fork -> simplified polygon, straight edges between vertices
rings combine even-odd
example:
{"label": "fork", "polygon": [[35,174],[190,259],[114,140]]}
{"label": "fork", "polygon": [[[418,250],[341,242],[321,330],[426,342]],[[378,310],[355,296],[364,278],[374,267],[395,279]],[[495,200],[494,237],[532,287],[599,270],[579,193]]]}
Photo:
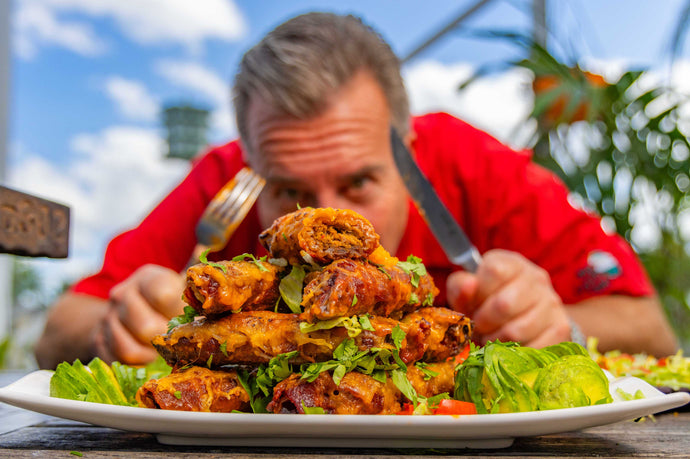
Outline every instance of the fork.
{"label": "fork", "polygon": [[215,252],[224,248],[232,235],[249,211],[258,197],[265,184],[265,180],[248,167],[244,167],[214,196],[202,215],[196,227],[197,244],[187,265],[190,266],[198,262],[199,256],[206,251]]}

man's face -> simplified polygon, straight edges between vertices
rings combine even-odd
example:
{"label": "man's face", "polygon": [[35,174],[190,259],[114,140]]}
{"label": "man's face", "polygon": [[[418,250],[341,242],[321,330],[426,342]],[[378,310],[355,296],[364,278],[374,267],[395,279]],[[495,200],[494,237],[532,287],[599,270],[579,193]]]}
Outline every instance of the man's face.
{"label": "man's face", "polygon": [[327,110],[314,118],[302,120],[280,114],[256,97],[250,104],[247,116],[251,154],[247,158],[251,166],[266,179],[266,186],[259,198],[258,206],[261,225],[266,228],[278,217],[295,210],[300,206],[347,208],[358,212],[370,220],[381,237],[381,244],[393,254],[400,243],[407,220],[407,192],[394,163],[389,139],[390,113],[384,94],[375,80],[369,73],[361,72],[335,94]]}

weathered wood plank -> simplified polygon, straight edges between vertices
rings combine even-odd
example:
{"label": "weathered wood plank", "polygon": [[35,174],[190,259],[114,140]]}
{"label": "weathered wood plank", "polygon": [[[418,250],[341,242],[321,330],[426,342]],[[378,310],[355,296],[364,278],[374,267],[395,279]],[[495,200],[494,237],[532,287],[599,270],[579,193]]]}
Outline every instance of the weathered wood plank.
{"label": "weathered wood plank", "polygon": [[6,253],[25,256],[37,257],[64,258],[68,257],[70,210],[67,206],[8,188],[0,185],[0,253]]}

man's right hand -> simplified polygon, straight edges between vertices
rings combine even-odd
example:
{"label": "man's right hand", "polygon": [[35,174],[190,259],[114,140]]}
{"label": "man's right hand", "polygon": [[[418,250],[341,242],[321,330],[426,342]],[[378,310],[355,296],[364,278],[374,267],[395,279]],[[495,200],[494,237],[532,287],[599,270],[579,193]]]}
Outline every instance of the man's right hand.
{"label": "man's right hand", "polygon": [[150,343],[155,336],[166,332],[168,321],[183,312],[184,303],[181,298],[184,287],[184,279],[179,273],[164,267],[149,264],[139,268],[128,278],[111,289],[108,310],[92,334],[91,343],[94,354],[109,362],[116,361],[129,365],[144,364],[154,360],[157,354]]}

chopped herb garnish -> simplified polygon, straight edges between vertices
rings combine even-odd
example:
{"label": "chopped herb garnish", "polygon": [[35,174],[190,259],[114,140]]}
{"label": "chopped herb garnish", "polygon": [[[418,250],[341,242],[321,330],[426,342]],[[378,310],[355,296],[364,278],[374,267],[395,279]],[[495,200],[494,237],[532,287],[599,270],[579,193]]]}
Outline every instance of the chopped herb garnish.
{"label": "chopped herb garnish", "polygon": [[397,324],[393,329],[391,335],[392,340],[396,350],[400,350],[402,343],[406,336],[405,332],[400,328],[399,324]]}
{"label": "chopped herb garnish", "polygon": [[359,322],[363,330],[371,331],[375,331],[375,330],[370,321],[369,316],[370,315],[366,314],[358,317],[359,321]]}
{"label": "chopped herb garnish", "polygon": [[286,235],[283,231],[282,236],[284,240],[285,241],[287,242],[288,240]]}
{"label": "chopped herb garnish", "polygon": [[213,354],[211,354],[208,359],[206,363],[207,367],[210,368],[211,368],[212,363],[213,359]]}
{"label": "chopped herb garnish", "polygon": [[412,292],[409,299],[408,304],[418,304],[420,303],[418,295],[416,293]]}
{"label": "chopped herb garnish", "polygon": [[410,282],[414,287],[418,287],[419,283],[420,277],[426,275],[427,273],[426,269],[420,258],[410,255],[405,262],[398,262],[397,266],[410,275]]}
{"label": "chopped herb garnish", "polygon": [[227,351],[227,343],[226,341],[220,344],[220,350],[226,358],[229,357]]}
{"label": "chopped herb garnish", "polygon": [[75,456],[82,457],[83,457],[83,453],[82,453],[78,451],[70,451],[70,454]]}
{"label": "chopped herb garnish", "polygon": [[439,373],[429,369],[427,364],[428,363],[419,361],[415,363],[415,365],[424,375],[424,380],[427,381],[434,377],[438,376]]}
{"label": "chopped herb garnish", "polygon": [[266,261],[266,257],[262,257],[258,259],[252,254],[246,253],[233,257],[231,261],[244,261],[247,259],[252,262],[258,267],[260,271],[268,272],[270,270],[264,266],[262,262]]}
{"label": "chopped herb garnish", "polygon": [[174,395],[178,400],[182,398],[182,394],[180,390],[174,392]]}
{"label": "chopped herb garnish", "polygon": [[351,307],[353,307],[357,304],[358,300],[356,295],[356,293],[353,297],[351,305]]}
{"label": "chopped herb garnish", "polygon": [[425,298],[423,302],[422,301],[422,306],[432,306],[434,301],[434,296],[430,293],[428,293]]}
{"label": "chopped herb garnish", "polygon": [[200,262],[207,265],[215,267],[220,269],[225,273],[227,273],[227,267],[221,263],[209,262],[207,258],[208,254],[209,253],[211,249],[208,249],[202,253],[199,257]]}
{"label": "chopped herb garnish", "polygon": [[196,311],[190,306],[185,306],[183,310],[183,314],[172,318],[168,323],[168,327],[167,331],[168,333],[174,328],[179,325],[187,323],[193,322],[196,316]]}
{"label": "chopped herb garnish", "polygon": [[315,406],[317,407],[309,407],[305,405],[304,401],[302,401],[302,407],[304,414],[326,414],[324,409],[321,407]]}

